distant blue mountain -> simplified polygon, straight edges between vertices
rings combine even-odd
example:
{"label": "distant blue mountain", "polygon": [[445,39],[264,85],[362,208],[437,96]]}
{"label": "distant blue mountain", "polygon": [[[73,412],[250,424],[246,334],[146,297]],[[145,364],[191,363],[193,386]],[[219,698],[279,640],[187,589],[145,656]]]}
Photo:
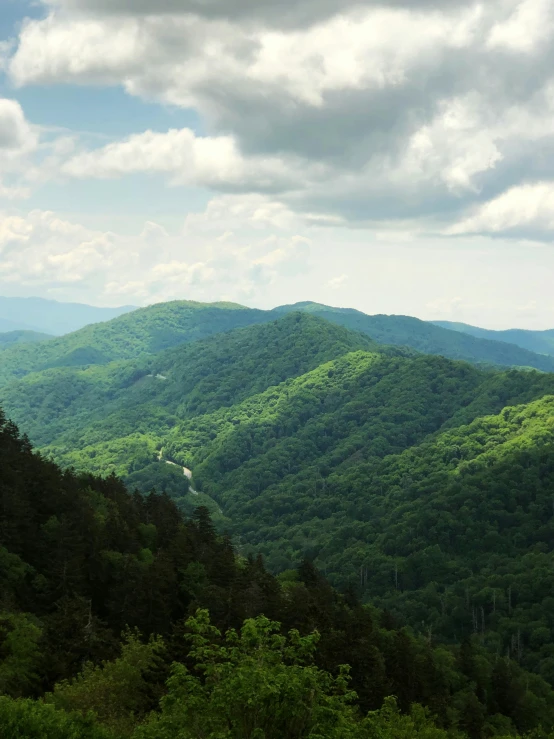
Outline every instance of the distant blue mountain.
{"label": "distant blue mountain", "polygon": [[434,321],[433,324],[440,327],[466,334],[479,338],[511,343],[516,345],[524,349],[540,354],[544,354],[554,356],[554,329],[544,330],[526,330],[520,329],[494,330],[484,329],[463,323],[444,321]]}
{"label": "distant blue mountain", "polygon": [[20,330],[32,331],[60,336],[77,330],[89,324],[107,321],[134,310],[135,306],[125,306],[114,308],[98,307],[77,303],[66,303],[36,297],[20,298],[0,297],[0,331],[5,332]]}

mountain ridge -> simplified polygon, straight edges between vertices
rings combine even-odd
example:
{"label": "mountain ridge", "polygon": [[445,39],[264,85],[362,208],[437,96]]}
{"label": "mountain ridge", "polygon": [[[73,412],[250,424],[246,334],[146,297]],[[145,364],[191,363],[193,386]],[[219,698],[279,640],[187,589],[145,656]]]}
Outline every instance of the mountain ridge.
{"label": "mountain ridge", "polygon": [[[554,658],[548,649],[554,638],[551,593],[554,589],[554,461],[554,373],[489,367],[375,342],[364,334],[321,316],[321,307],[308,304],[303,311],[254,311],[244,308],[175,302],[137,311],[62,339],[3,352],[0,356],[33,358],[38,369],[3,385],[0,402],[38,444],[40,453],[83,473],[117,474],[144,495],[154,487],[168,494],[187,513],[201,502],[212,509],[218,527],[232,535],[243,556],[262,554],[272,572],[286,571],[305,558],[324,571],[332,582],[382,606],[417,631],[430,632],[441,643],[477,638],[495,654],[506,654],[517,640],[517,660],[554,684]],[[94,365],[72,363],[67,358],[80,360],[84,334],[90,348],[103,353]],[[407,328],[405,323],[378,318],[377,325]],[[192,469],[194,493],[182,468]],[[56,367],[61,345],[64,364]]]}
{"label": "mountain ridge", "polygon": [[82,303],[66,303],[50,299],[31,297],[10,297],[0,296],[0,330],[4,331],[13,330],[30,330],[53,335],[62,335],[79,329],[93,322],[106,321],[125,313],[135,310],[135,306],[123,306],[115,308],[93,306]]}
{"label": "mountain ridge", "polygon": [[492,330],[476,327],[465,323],[445,321],[432,321],[433,324],[447,329],[457,331],[471,335],[476,337],[508,342],[539,354],[546,354],[550,356],[554,356],[554,329],[540,330],[515,329],[499,330]]}
{"label": "mountain ridge", "polygon": [[[309,302],[281,306],[272,310],[278,314],[296,310],[304,310],[312,314],[332,320],[354,330],[363,331],[380,343],[409,346],[424,353],[446,356],[450,358],[502,366],[530,366],[543,371],[554,371],[554,364],[550,358],[506,342],[473,336],[410,316],[381,314],[369,315],[355,309],[331,307]],[[451,334],[458,334],[457,338]]]}
{"label": "mountain ridge", "polygon": [[23,343],[34,343],[48,340],[54,337],[50,334],[46,334],[29,330],[15,330],[7,332],[0,333],[0,349]]}
{"label": "mountain ridge", "polygon": [[129,312],[103,323],[91,324],[75,332],[49,340],[34,347],[27,345],[15,346],[4,350],[0,364],[0,385],[30,373],[53,367],[94,365],[155,354],[167,348],[242,327],[269,322],[290,312],[306,312],[359,333],[363,333],[379,343],[407,347],[423,353],[440,355],[492,367],[530,367],[548,372],[554,371],[554,358],[530,352],[517,346],[491,340],[477,338],[439,327],[412,317],[379,315],[369,316],[353,309],[331,308],[312,303],[284,306],[268,311],[249,308],[233,303],[218,303],[208,304],[191,301],[173,301],[157,304]]}

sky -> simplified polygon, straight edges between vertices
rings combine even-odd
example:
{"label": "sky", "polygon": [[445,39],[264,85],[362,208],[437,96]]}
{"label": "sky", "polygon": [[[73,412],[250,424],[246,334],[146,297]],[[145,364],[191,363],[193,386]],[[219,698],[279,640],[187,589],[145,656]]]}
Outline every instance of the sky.
{"label": "sky", "polygon": [[413,315],[423,319],[461,321],[490,328],[554,328],[554,3],[550,0],[340,0],[0,0],[0,295],[35,296],[100,305],[144,305],[172,299],[230,300],[261,309],[306,299],[376,313]]}

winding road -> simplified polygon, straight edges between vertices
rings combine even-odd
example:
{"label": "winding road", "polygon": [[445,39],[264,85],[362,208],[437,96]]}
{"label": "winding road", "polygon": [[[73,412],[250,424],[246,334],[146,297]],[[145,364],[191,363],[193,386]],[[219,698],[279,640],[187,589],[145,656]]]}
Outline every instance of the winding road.
{"label": "winding road", "polygon": [[[176,463],[169,460],[163,460],[163,448],[158,455],[158,461],[165,461],[165,463],[174,466],[180,467],[183,471],[184,476],[190,481],[192,480],[192,474],[191,470],[185,467],[182,467]],[[198,492],[193,489],[193,488],[189,486],[189,492],[194,495],[198,495]]]}

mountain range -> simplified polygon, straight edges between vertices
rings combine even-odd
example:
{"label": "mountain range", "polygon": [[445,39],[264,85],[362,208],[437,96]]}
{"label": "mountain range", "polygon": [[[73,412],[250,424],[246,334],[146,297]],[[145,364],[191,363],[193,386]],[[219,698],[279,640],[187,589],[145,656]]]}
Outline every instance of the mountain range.
{"label": "mountain range", "polygon": [[480,328],[463,323],[443,321],[435,321],[434,325],[451,330],[476,337],[481,338],[514,344],[522,348],[536,353],[554,356],[554,329],[538,331],[517,329],[499,330],[492,330]]}
{"label": "mountain range", "polygon": [[[533,352],[513,344],[493,339],[476,337],[406,316],[368,315],[353,309],[336,308],[308,302],[279,307],[269,311],[253,309],[233,303],[202,304],[191,301],[172,301],[134,310],[118,309],[124,313],[113,320],[87,325],[81,329],[41,344],[40,349],[28,346],[19,346],[4,354],[0,366],[0,384],[33,371],[55,367],[105,364],[112,361],[156,353],[167,348],[233,329],[272,321],[291,312],[304,312],[368,336],[377,342],[410,348],[423,353],[435,354],[483,366],[526,367],[548,372],[554,371],[554,357]],[[25,343],[25,335],[17,334],[12,343]],[[9,334],[4,334],[4,344],[9,342]],[[71,304],[65,304],[69,313],[72,309]]]}
{"label": "mountain range", "polygon": [[547,371],[552,359],[506,343],[471,336],[406,317],[374,316],[307,303],[263,312],[228,303],[208,304],[179,301],[140,309],[62,337],[5,348],[0,355],[0,404],[45,456],[83,473],[115,474],[144,494],[153,488],[165,491],[187,514],[205,504],[220,529],[229,532],[242,555],[262,553],[271,571],[283,573],[307,557],[339,588],[349,587],[411,626],[449,642],[476,635],[492,652],[515,654],[520,664],[554,683],[553,628],[554,553],[554,374]]}
{"label": "mountain range", "polygon": [[499,739],[548,739],[554,723],[554,691],[543,678],[522,668],[517,649],[511,659],[491,651],[478,633],[460,643],[446,644],[430,633],[414,634],[387,612],[361,602],[352,587],[341,595],[307,559],[276,577],[266,570],[261,557],[242,557],[228,538],[217,534],[204,507],[198,507],[190,518],[184,518],[167,495],[153,493],[143,496],[127,491],[119,480],[65,471],[32,451],[26,438],[0,413],[1,502],[0,511],[0,721],[2,739],[198,739],[202,737],[240,737],[348,739],[484,739],[493,735]]}
{"label": "mountain range", "polygon": [[77,330],[91,323],[109,320],[134,309],[133,305],[114,308],[96,307],[79,303],[66,303],[35,297],[24,298],[16,297],[0,297],[0,332],[29,331],[54,335],[60,335]]}

